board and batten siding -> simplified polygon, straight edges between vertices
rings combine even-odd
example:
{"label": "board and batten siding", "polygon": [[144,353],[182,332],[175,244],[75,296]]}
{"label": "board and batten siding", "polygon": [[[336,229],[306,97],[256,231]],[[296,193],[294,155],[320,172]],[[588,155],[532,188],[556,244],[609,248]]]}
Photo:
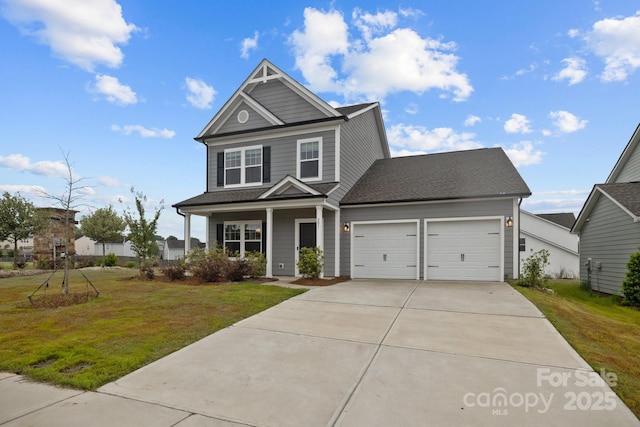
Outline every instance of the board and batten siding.
{"label": "board and batten siding", "polygon": [[[599,199],[592,210],[588,221],[584,225],[580,233],[580,280],[586,282],[589,278],[585,264],[588,258],[592,259],[591,285],[593,289],[612,294],[622,295],[622,282],[626,275],[626,265],[631,254],[637,251],[640,244],[640,223],[634,223],[632,218],[618,207],[609,199],[603,195]],[[601,263],[601,270],[596,268],[596,262]]]}
{"label": "board and batten siding", "polygon": [[[404,220],[419,220],[420,226],[419,232],[420,250],[420,278],[424,278],[424,270],[422,261],[424,257],[424,219],[461,218],[470,218],[504,216],[513,216],[514,199],[506,198],[507,199],[480,201],[429,203],[401,204],[382,206],[345,207],[341,211],[341,222],[365,221]],[[514,264],[513,253],[513,228],[504,228],[504,271],[506,276],[512,277]],[[340,261],[341,275],[350,276],[350,237],[349,233],[342,232],[340,246]]]}
{"label": "board and batten siding", "polygon": [[[272,186],[287,175],[296,176],[297,148],[297,140],[304,139],[322,137],[322,181],[309,181],[309,184],[335,181],[335,130],[319,131],[295,135],[290,135],[282,137],[263,138],[240,143],[220,145],[211,144],[208,150],[208,162],[209,168],[207,188],[209,192],[222,191],[230,191],[222,187],[217,187],[217,154],[229,149],[260,145],[271,147],[271,171],[270,182],[262,184],[265,189]],[[255,188],[260,186],[248,186],[247,188]],[[245,188],[246,187],[236,187],[235,189]]]}
{"label": "board and batten siding", "polygon": [[369,111],[354,117],[341,125],[340,134],[340,187],[330,195],[330,201],[336,205],[358,180],[369,168],[375,160],[384,158],[384,153],[373,110]]}
{"label": "board and batten siding", "polygon": [[271,80],[267,82],[258,84],[250,93],[250,96],[262,105],[282,121],[288,124],[326,118],[327,116],[321,112],[315,107],[288,87],[282,82],[278,80]]}
{"label": "board and batten siding", "polygon": [[[316,214],[315,209],[278,209],[273,211],[273,254],[272,258],[274,275],[291,276],[295,275],[295,219],[313,219]],[[217,225],[229,221],[235,221],[258,220],[264,223],[266,219],[266,211],[250,211],[246,212],[213,214],[209,219],[209,240],[211,249],[217,240]],[[334,275],[335,267],[335,253],[334,249],[335,235],[335,212],[324,210],[323,214],[325,227],[324,240],[325,266],[325,274],[328,278]]]}
{"label": "board and batten siding", "polygon": [[[269,122],[244,102],[241,102],[237,107],[233,109],[222,126],[218,129],[217,134],[223,134],[232,132],[245,131],[253,129],[265,128],[271,126]],[[243,110],[247,110],[249,117],[245,123],[240,123],[238,120],[238,113]]]}

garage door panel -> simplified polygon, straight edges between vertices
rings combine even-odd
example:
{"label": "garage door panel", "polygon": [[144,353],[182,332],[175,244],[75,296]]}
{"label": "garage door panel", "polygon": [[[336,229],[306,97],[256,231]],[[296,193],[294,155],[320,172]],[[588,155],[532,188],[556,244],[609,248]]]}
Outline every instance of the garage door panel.
{"label": "garage door panel", "polygon": [[352,276],[356,278],[380,278],[417,279],[417,222],[409,223],[386,223],[364,224],[353,224],[354,241],[353,256],[353,269]]}
{"label": "garage door panel", "polygon": [[427,279],[434,280],[488,280],[497,281],[501,280],[501,222],[495,218],[490,220],[433,221],[427,223]]}

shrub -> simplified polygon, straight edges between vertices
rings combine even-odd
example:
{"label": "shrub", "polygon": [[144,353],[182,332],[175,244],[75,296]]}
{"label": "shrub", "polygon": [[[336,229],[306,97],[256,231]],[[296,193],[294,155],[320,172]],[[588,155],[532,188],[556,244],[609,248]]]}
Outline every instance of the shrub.
{"label": "shrub", "polygon": [[128,261],[125,263],[125,267],[128,268],[134,268],[135,266],[135,262],[133,261]]}
{"label": "shrub", "polygon": [[220,248],[217,247],[208,251],[200,248],[195,249],[186,256],[187,269],[191,274],[202,282],[217,282],[225,279],[229,264],[229,260],[226,253]]}
{"label": "shrub", "polygon": [[50,259],[45,257],[41,257],[36,260],[36,268],[38,269],[45,270],[49,270],[53,269],[53,263]]}
{"label": "shrub", "polygon": [[140,270],[142,277],[151,280],[155,278],[155,274],[154,270],[152,266],[143,266]]}
{"label": "shrub", "polygon": [[104,259],[104,265],[110,267],[116,266],[118,263],[118,258],[114,253],[110,253],[106,255]]}
{"label": "shrub", "polygon": [[256,251],[254,252],[249,252],[245,254],[245,260],[247,264],[248,268],[247,274],[250,278],[255,279],[261,277],[265,275],[266,267],[266,259],[265,255],[261,252]]}
{"label": "shrub", "polygon": [[532,253],[527,259],[523,260],[522,275],[518,281],[518,285],[536,288],[545,288],[548,279],[545,276],[545,267],[550,264],[548,260],[549,256],[549,251],[545,249],[540,250]]}
{"label": "shrub", "polygon": [[250,268],[249,265],[245,259],[236,259],[229,261],[225,276],[226,280],[234,282],[239,282],[244,280],[245,276],[248,276]]}
{"label": "shrub", "polygon": [[76,268],[79,268],[92,267],[95,265],[95,261],[94,257],[90,256],[76,256]]}
{"label": "shrub", "polygon": [[172,281],[181,280],[185,277],[186,270],[186,266],[182,260],[181,260],[176,263],[168,265],[162,268],[161,267],[161,272]]}
{"label": "shrub", "polygon": [[7,253],[7,255],[9,258],[13,258],[15,253],[13,250],[9,250]]}
{"label": "shrub", "polygon": [[623,292],[625,299],[625,304],[637,307],[640,307],[640,250],[630,255],[630,258],[627,264],[627,271],[626,276],[622,283]]}
{"label": "shrub", "polygon": [[297,265],[300,273],[306,278],[317,279],[322,271],[324,266],[324,255],[322,250],[317,247],[312,248],[302,248],[300,251],[300,256]]}
{"label": "shrub", "polygon": [[26,266],[26,262],[23,260],[19,260],[21,261],[16,261],[16,267],[19,269],[24,269]]}

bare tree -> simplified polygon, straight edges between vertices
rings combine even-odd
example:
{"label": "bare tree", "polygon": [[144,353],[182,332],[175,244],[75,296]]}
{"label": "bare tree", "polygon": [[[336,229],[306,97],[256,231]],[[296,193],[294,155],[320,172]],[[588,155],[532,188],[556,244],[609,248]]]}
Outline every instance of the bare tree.
{"label": "bare tree", "polygon": [[69,269],[70,255],[68,250],[71,237],[71,233],[74,227],[70,225],[76,209],[84,205],[82,202],[84,196],[83,191],[91,187],[87,185],[80,185],[85,179],[74,175],[72,165],[69,159],[69,152],[65,153],[61,150],[66,167],[66,174],[63,178],[65,182],[65,189],[61,195],[53,195],[45,191],[41,191],[37,194],[41,197],[52,200],[61,206],[64,211],[64,217],[62,220],[64,223],[64,243],[65,251],[64,266],[63,293],[66,297],[69,293]]}

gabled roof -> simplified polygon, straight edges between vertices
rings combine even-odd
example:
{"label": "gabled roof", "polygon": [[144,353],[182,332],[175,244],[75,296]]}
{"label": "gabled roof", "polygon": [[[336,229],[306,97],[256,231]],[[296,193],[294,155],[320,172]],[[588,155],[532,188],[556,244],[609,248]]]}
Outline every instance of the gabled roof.
{"label": "gabled roof", "polygon": [[620,174],[640,142],[640,124],[638,124],[632,136],[615,165],[606,181],[607,184],[616,182],[618,177]]}
{"label": "gabled roof", "polygon": [[576,219],[574,213],[550,213],[546,214],[534,214],[537,216],[551,222],[569,229],[571,229]]}
{"label": "gabled roof", "polygon": [[631,217],[634,222],[640,222],[640,182],[631,182],[627,183],[599,184],[594,186],[577,219],[571,231],[573,233],[579,233],[583,226],[589,219],[590,214],[600,197],[606,197],[610,200]]}
{"label": "gabled roof", "polygon": [[266,120],[271,126],[284,126],[286,124],[251,97],[251,92],[255,85],[262,83],[266,83],[272,80],[279,80],[296,94],[312,105],[327,119],[343,118],[343,114],[338,111],[285,73],[266,59],[263,59],[256,68],[242,84],[198,135],[195,139],[201,141],[208,135],[215,132],[224,122],[233,108],[237,106],[239,102],[245,102],[256,112]]}
{"label": "gabled roof", "polygon": [[342,199],[341,205],[352,205],[382,203],[504,197],[527,197],[531,195],[531,191],[501,148],[485,148],[483,149],[412,156],[377,160]]}

